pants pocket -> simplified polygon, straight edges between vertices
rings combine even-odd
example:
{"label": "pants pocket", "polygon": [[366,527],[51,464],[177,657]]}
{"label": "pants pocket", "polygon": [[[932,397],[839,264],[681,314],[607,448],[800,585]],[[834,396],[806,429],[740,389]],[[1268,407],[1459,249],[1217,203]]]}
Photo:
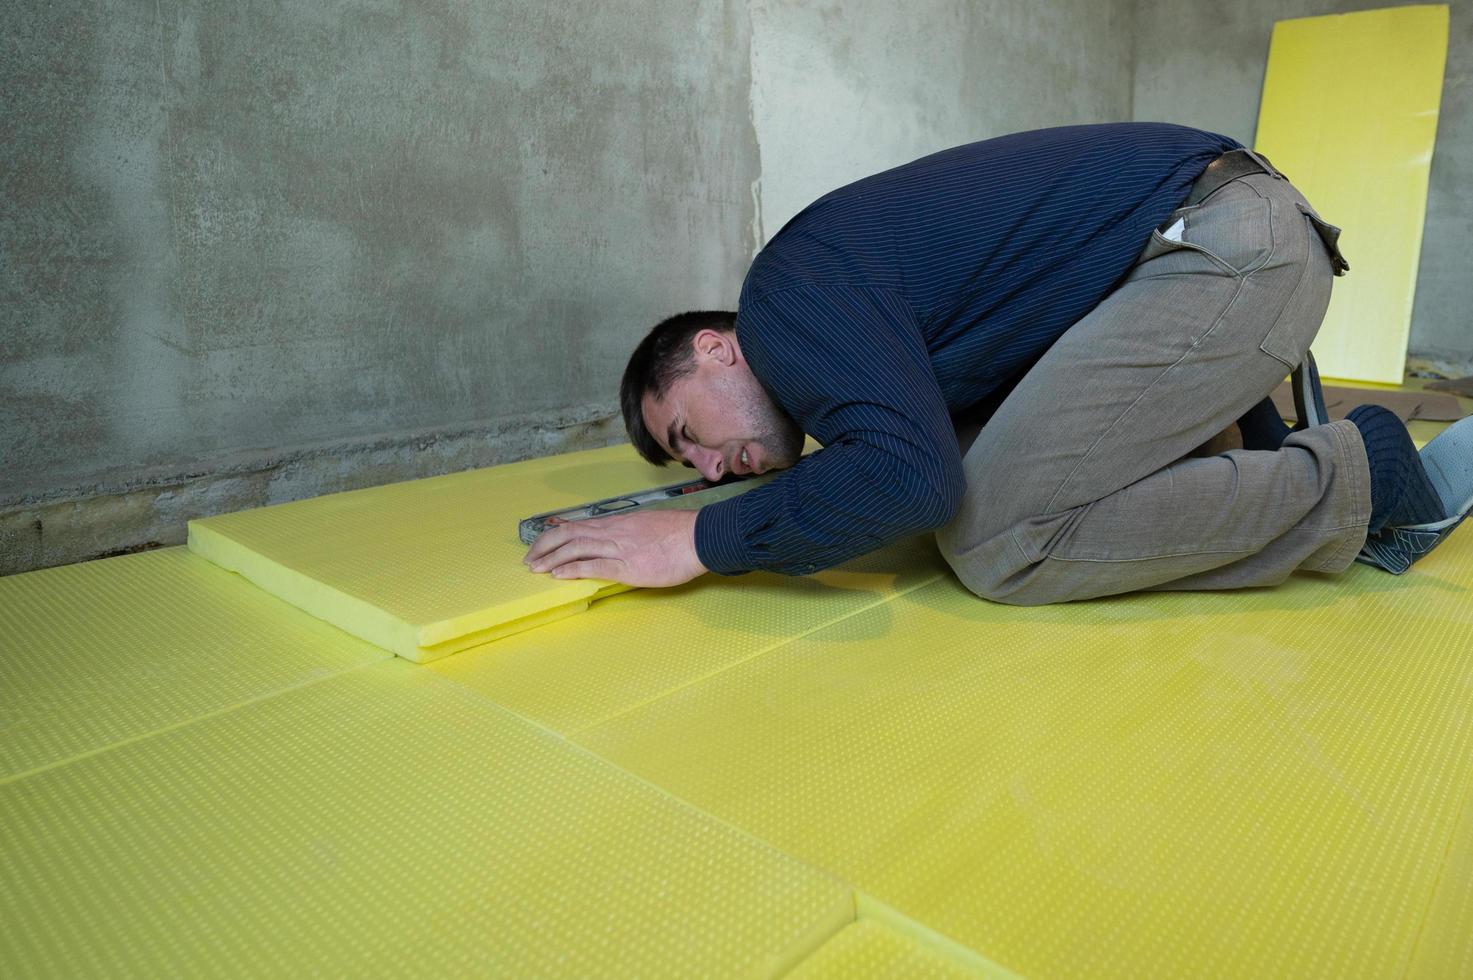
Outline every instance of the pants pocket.
{"label": "pants pocket", "polygon": [[[1216,271],[1226,276],[1240,277],[1250,274],[1270,261],[1274,251],[1273,217],[1269,200],[1242,182],[1234,182],[1221,188],[1203,203],[1179,208],[1155,231],[1138,261],[1159,260],[1152,272],[1174,274],[1196,271]],[[1194,254],[1199,258],[1194,266],[1189,257]],[[1199,259],[1206,259],[1210,269],[1204,266]]]}
{"label": "pants pocket", "polygon": [[[1274,323],[1260,345],[1261,350],[1280,361],[1291,370],[1300,364],[1322,322],[1329,300],[1334,275],[1342,275],[1341,267],[1346,265],[1333,244],[1333,237],[1327,239],[1318,227],[1322,225],[1333,233],[1338,231],[1305,211],[1302,205],[1296,205],[1308,220],[1304,228],[1303,244],[1292,249],[1293,255],[1302,256],[1298,276]],[[1316,237],[1325,247],[1322,251],[1315,248]],[[1311,226],[1316,230],[1314,236],[1308,232]]]}

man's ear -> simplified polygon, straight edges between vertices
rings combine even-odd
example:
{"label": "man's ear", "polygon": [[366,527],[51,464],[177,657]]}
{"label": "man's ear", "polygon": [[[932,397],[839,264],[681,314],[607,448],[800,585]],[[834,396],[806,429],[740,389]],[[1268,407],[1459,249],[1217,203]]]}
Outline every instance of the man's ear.
{"label": "man's ear", "polygon": [[736,347],[733,334],[708,328],[698,332],[693,339],[694,351],[698,358],[714,361],[724,366],[730,366],[738,360]]}

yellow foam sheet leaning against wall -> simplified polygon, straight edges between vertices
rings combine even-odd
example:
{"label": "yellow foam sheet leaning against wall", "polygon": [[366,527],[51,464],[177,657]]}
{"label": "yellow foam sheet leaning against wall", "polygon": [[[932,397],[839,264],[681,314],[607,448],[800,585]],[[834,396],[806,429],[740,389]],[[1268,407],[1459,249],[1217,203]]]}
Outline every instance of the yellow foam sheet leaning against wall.
{"label": "yellow foam sheet leaning against wall", "polygon": [[1327,377],[1391,383],[1402,381],[1427,201],[1427,191],[1447,50],[1449,17],[1446,5],[1421,5],[1279,21],[1274,27],[1254,145],[1291,179],[1325,220],[1342,228],[1341,247],[1352,267],[1348,276],[1336,280],[1329,310],[1313,348],[1321,371]]}
{"label": "yellow foam sheet leaning against wall", "polygon": [[517,524],[525,516],[678,481],[694,474],[685,469],[663,469],[644,463],[625,445],[369,488],[194,521],[188,530],[191,550],[247,578],[269,592],[342,629],[411,660],[423,662],[584,609],[592,599],[624,588],[598,580],[564,581],[530,573],[520,561],[526,550],[517,537]]}

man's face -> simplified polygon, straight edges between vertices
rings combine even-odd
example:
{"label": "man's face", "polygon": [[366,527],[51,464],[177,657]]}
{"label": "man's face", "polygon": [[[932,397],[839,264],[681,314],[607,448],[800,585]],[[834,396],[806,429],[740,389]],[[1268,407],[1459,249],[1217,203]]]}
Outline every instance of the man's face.
{"label": "man's face", "polygon": [[674,382],[661,400],[646,394],[642,405],[645,425],[672,458],[698,470],[705,479],[716,481],[731,473],[743,475],[790,467],[799,460],[804,437],[800,428],[773,402],[744,361],[734,334],[706,329],[694,338],[695,371]]}

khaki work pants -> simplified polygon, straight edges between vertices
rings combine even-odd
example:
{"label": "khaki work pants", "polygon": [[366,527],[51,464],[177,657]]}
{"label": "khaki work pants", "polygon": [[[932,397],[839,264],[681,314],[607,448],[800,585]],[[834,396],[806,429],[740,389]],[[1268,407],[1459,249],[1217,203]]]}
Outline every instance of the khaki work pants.
{"label": "khaki work pants", "polygon": [[955,519],[936,534],[942,553],[965,585],[982,598],[1028,606],[1147,589],[1221,589],[1278,584],[1296,569],[1337,572],[1351,564],[1366,537],[1370,508],[1368,463],[1358,429],[1346,420],[1292,434],[1279,451],[1236,450],[1205,458],[1184,458],[1267,396],[1304,357],[1326,311],[1333,275],[1328,250],[1312,223],[1319,220],[1301,194],[1282,176],[1263,173],[1233,179],[1193,206],[1178,209],[1153,237],[1122,284],[1054,344],[1008,396],[964,455],[967,492]]}

